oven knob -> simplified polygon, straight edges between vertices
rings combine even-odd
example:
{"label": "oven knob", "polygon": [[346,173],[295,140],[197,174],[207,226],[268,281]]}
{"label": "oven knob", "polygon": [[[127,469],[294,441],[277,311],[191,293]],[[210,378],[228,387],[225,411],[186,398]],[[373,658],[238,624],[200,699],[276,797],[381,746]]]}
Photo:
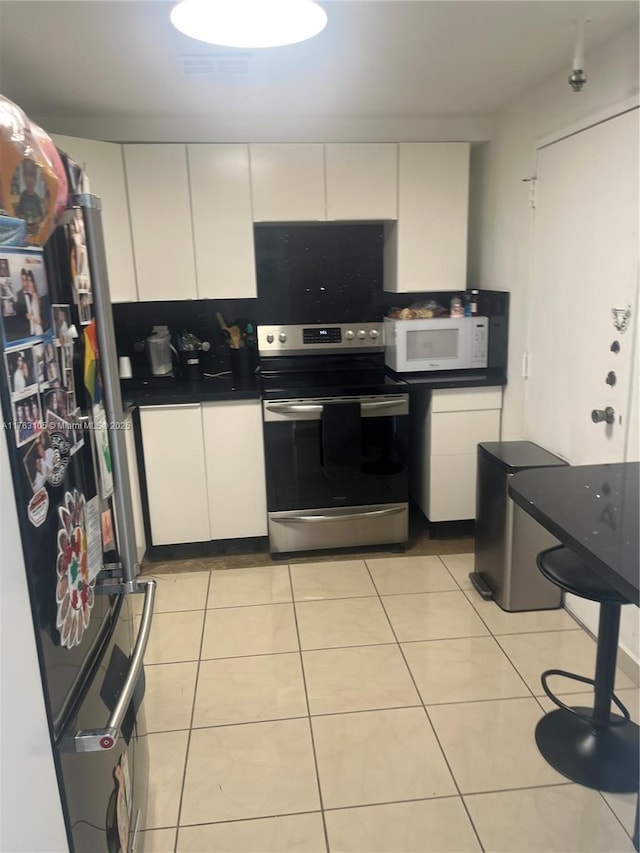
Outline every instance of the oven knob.
{"label": "oven knob", "polygon": [[352,340],[354,337],[354,332],[351,330],[347,330],[345,333],[345,339],[348,340]]}
{"label": "oven knob", "polygon": [[267,333],[266,339],[269,344],[273,343],[274,339],[274,335],[270,333],[268,335]]}
{"label": "oven knob", "polygon": [[373,329],[371,330],[370,331],[370,337],[375,340],[376,339],[379,337],[379,334],[378,330],[374,329]]}
{"label": "oven knob", "polygon": [[358,331],[358,338],[361,339],[361,340],[366,338],[366,330],[361,329],[361,330]]}
{"label": "oven knob", "polygon": [[279,341],[282,343],[286,342],[287,338],[287,336],[285,332],[280,332],[278,336]]}

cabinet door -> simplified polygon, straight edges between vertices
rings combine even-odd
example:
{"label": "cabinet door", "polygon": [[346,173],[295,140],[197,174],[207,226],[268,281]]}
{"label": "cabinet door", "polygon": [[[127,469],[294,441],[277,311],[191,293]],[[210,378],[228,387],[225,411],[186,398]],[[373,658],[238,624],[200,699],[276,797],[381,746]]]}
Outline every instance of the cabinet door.
{"label": "cabinet door", "polygon": [[325,219],[324,149],[323,144],[250,144],[251,177],[253,216],[254,221],[316,221]]}
{"label": "cabinet door", "polygon": [[199,404],[186,405],[144,407],[140,409],[143,449],[151,526],[152,544],[157,545],[205,541],[210,540],[209,513],[202,433],[202,422]]}
{"label": "cabinet door", "polygon": [[124,145],[125,163],[139,299],[145,301],[190,299],[197,297],[191,215],[185,146],[170,144]]}
{"label": "cabinet door", "polygon": [[385,231],[385,290],[404,292],[436,290],[465,290],[466,283],[469,177],[470,147],[468,143],[399,143],[398,200],[398,222],[387,225]]}
{"label": "cabinet door", "polygon": [[137,301],[137,291],[126,188],[122,146],[117,144],[72,137],[54,135],[53,139],[56,145],[82,167],[89,179],[91,192],[100,197],[102,205],[102,222],[111,302]]}
{"label": "cabinet door", "polygon": [[377,144],[336,143],[325,145],[327,220],[397,220],[397,144]]}
{"label": "cabinet door", "polygon": [[259,400],[216,403],[206,403],[202,405],[202,416],[209,501],[209,521],[212,539],[220,539],[265,536],[267,532],[265,475],[262,429],[261,405]]}
{"label": "cabinet door", "polygon": [[198,291],[198,298],[256,298],[256,282],[248,146],[239,144],[200,145],[187,146]]}

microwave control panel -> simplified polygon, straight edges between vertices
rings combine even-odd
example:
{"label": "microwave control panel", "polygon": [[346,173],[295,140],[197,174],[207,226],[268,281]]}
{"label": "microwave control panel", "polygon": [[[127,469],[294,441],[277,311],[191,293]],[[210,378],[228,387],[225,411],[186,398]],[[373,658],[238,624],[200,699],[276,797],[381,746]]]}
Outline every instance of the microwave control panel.
{"label": "microwave control panel", "polygon": [[488,318],[485,317],[473,318],[472,347],[472,358],[471,356],[472,367],[486,367],[488,360]]}

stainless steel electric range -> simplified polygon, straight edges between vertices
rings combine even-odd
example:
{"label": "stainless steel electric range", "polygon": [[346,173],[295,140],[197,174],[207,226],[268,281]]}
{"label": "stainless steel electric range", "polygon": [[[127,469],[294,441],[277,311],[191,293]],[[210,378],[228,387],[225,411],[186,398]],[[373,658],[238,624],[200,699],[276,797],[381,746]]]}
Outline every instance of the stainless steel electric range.
{"label": "stainless steel electric range", "polygon": [[382,323],[264,326],[257,328],[263,398],[263,420],[266,463],[269,539],[271,554],[383,544],[401,545],[408,539],[408,428],[409,400],[405,384],[385,375]]}

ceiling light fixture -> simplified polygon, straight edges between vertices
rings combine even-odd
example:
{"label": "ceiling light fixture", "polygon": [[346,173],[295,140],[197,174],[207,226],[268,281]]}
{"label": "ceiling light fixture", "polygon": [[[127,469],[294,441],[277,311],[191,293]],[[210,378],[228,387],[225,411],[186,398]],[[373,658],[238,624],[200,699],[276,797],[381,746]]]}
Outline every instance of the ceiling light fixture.
{"label": "ceiling light fixture", "polygon": [[568,81],[573,92],[577,93],[581,91],[587,79],[584,69],[584,54],[585,32],[585,26],[589,19],[583,21],[579,20],[576,25],[576,37],[572,69],[570,76]]}
{"label": "ceiling light fixture", "polygon": [[271,47],[297,43],[313,37],[324,29],[327,19],[325,11],[314,0],[183,0],[171,10],[170,20],[179,31],[192,38],[212,44],[231,47],[248,48]]}

